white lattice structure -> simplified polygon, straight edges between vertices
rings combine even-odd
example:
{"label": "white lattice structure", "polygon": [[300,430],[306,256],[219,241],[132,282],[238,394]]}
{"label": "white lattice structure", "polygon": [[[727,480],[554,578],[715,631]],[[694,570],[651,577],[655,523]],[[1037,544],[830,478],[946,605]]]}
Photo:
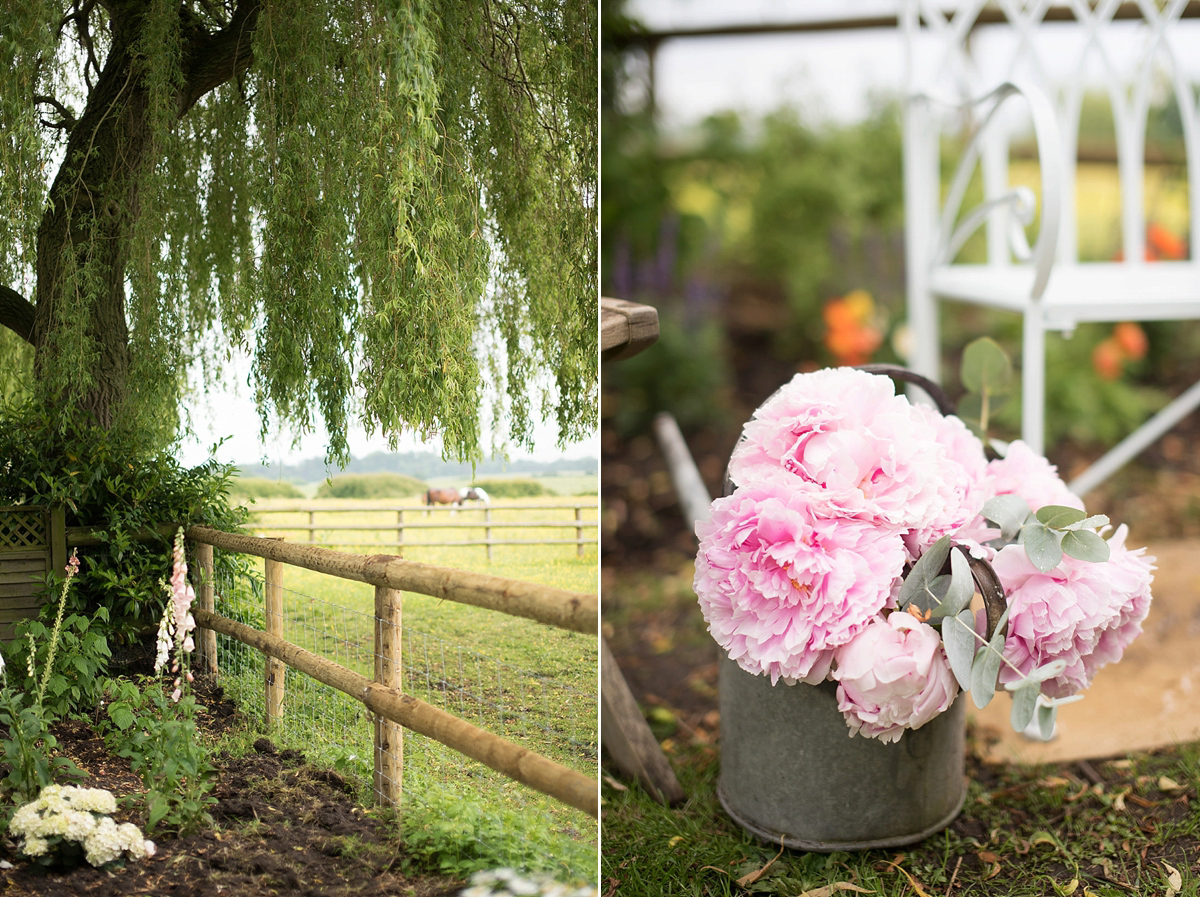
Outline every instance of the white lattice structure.
{"label": "white lattice structure", "polygon": [[[938,301],[953,300],[1009,310],[1023,315],[1022,380],[1022,438],[1041,452],[1044,440],[1044,344],[1047,330],[1070,331],[1078,322],[1200,319],[1200,230],[1194,226],[1200,198],[1200,124],[1197,92],[1200,25],[1183,19],[1185,0],[1163,3],[1071,0],[1054,6],[1047,0],[964,0],[948,12],[939,0],[906,0],[900,20],[908,51],[904,141],[909,317],[914,346],[912,368],[937,380],[939,376]],[[1077,248],[1076,160],[1081,110],[1086,92],[1104,92],[1111,106],[1120,186],[1122,261],[1080,261]],[[1144,193],[1146,128],[1149,107],[1172,97],[1179,109],[1186,155],[1190,241],[1187,259],[1175,261],[1146,261]],[[1189,389],[1071,484],[1080,494],[1094,487],[1200,404],[1199,384]],[[1031,124],[1039,158],[1040,200],[1031,188],[1009,186],[1009,151],[1014,139],[1028,139]],[[941,136],[965,125],[974,132],[946,196],[940,197],[939,158]],[[987,263],[956,263],[960,248],[981,226],[986,230]],[[962,206],[975,169],[982,173],[984,201],[972,210]],[[1026,237],[1028,227],[1037,232],[1032,247]]]}

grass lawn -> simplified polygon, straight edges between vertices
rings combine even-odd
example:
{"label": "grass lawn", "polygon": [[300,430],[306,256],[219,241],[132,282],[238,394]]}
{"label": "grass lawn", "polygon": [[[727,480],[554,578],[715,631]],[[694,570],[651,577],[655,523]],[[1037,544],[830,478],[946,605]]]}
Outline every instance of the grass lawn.
{"label": "grass lawn", "polygon": [[1200,769],[1200,745],[1187,745],[1171,751],[1069,765],[1025,768],[971,763],[969,793],[961,816],[946,830],[910,848],[826,854],[777,849],[744,833],[723,811],[714,795],[720,760],[715,745],[694,742],[677,746],[670,757],[689,799],[679,809],[665,808],[636,786],[605,777],[601,878],[621,896],[761,894],[824,897],[840,892],[885,895],[1009,895],[1015,897],[1197,894],[1200,821],[1196,784]]}
{"label": "grass lawn", "polygon": [[[470,722],[596,779],[597,775],[597,647],[595,638],[511,616],[412,593],[403,593],[403,690]],[[516,783],[426,737],[404,733],[404,827],[411,837],[456,818],[468,856],[465,866],[448,871],[466,872],[476,854],[483,864],[541,868],[578,877],[595,878],[598,833],[594,819]],[[284,638],[365,675],[373,675],[373,587],[290,566],[284,568]],[[294,671],[287,672],[284,720],[272,735],[283,746],[302,746],[314,761],[328,763],[359,780],[366,800],[372,799],[372,717],[357,702]],[[597,590],[597,552],[592,545],[578,558],[575,546],[495,546],[490,563],[482,547],[405,547],[406,559],[590,593]],[[263,714],[262,656],[222,637],[224,685],[251,714]],[[222,612],[262,627],[261,589],[230,591]],[[369,510],[350,516],[357,522],[373,522],[378,513]],[[374,553],[382,549],[368,544],[352,550]],[[250,559],[261,573],[261,561]]]}

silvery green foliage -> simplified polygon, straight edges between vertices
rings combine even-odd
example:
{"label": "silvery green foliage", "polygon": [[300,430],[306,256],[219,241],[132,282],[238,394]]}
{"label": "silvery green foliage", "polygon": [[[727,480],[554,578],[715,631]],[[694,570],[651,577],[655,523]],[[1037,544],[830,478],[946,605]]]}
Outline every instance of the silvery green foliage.
{"label": "silvery green foliage", "polygon": [[[948,662],[962,690],[970,692],[976,707],[985,708],[995,694],[1000,667],[1005,663],[1003,655],[1009,611],[1005,610],[989,639],[978,627],[974,613],[968,608],[976,587],[964,549],[953,546],[948,535],[934,544],[913,565],[902,584],[898,598],[899,609],[910,609],[940,628]],[[1020,496],[1002,494],[985,503],[982,516],[1000,528],[1001,536],[991,544],[996,549],[1015,542],[1023,545],[1032,563],[1044,573],[1059,565],[1064,553],[1079,560],[1102,562],[1109,558],[1109,546],[1094,530],[1109,523],[1104,515],[1088,516],[1085,512],[1062,506],[1047,506],[1034,513]],[[1022,679],[1004,686],[1013,696],[1011,720],[1014,730],[1023,731],[1036,719],[1045,738],[1053,729],[1057,706],[1065,701],[1049,699],[1039,693],[1043,682],[1059,675],[1066,666],[1062,660],[1039,666]],[[943,573],[948,560],[951,573]]]}
{"label": "silvery green foliage", "polygon": [[1003,495],[989,500],[984,506],[982,512],[985,518],[1001,528],[1001,538],[993,546],[998,548],[1016,542],[1023,544],[1030,560],[1040,572],[1048,572],[1058,566],[1065,554],[1077,559],[1092,562],[1103,562],[1109,559],[1109,546],[1095,530],[1109,524],[1109,518],[1104,515],[1088,516],[1084,511],[1064,506],[1048,505],[1033,513],[1023,499],[1014,495]]}

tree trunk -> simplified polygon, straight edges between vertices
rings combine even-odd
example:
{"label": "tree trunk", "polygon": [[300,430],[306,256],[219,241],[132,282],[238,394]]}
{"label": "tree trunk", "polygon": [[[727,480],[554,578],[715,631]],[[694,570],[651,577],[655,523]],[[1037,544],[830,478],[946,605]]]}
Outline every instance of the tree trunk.
{"label": "tree trunk", "polygon": [[[103,70],[88,97],[84,113],[70,131],[64,162],[55,179],[37,235],[36,307],[29,336],[35,350],[35,378],[50,387],[49,401],[59,400],[63,391],[81,385],[77,376],[49,373],[63,349],[58,336],[69,326],[83,326],[89,348],[82,359],[84,389],[72,396],[72,404],[105,429],[113,427],[129,392],[130,354],[125,289],[131,230],[139,212],[139,192],[156,159],[144,65],[134,54],[145,23],[145,4],[136,0],[108,2],[112,43]],[[183,83],[176,103],[180,117],[206,92],[244,72],[251,62],[250,47],[260,0],[242,0],[229,26],[211,34],[190,19],[186,4],[179,7],[183,22]]]}

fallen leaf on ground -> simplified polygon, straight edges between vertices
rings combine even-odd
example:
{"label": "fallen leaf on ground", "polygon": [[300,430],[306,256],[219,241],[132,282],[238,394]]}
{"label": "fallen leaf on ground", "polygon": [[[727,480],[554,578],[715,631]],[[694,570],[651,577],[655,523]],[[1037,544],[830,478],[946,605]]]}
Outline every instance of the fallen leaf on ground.
{"label": "fallen leaf on ground", "polygon": [[1172,897],[1180,891],[1182,887],[1182,877],[1180,872],[1170,864],[1163,861],[1161,861],[1168,872],[1168,883],[1169,887],[1167,892],[1166,897]]}
{"label": "fallen leaf on ground", "polygon": [[736,880],[737,884],[744,888],[757,881],[783,854],[784,848],[781,842],[780,850],[778,854],[759,869],[752,872]]}
{"label": "fallen leaf on ground", "polygon": [[1185,790],[1186,786],[1179,784],[1169,777],[1165,776],[1161,776],[1158,780],[1157,784],[1159,789],[1165,791]]}
{"label": "fallen leaf on ground", "polygon": [[833,894],[840,891],[849,891],[857,893],[870,894],[874,894],[875,891],[863,888],[848,882],[836,882],[831,884],[802,892],[796,897],[832,897]]}
{"label": "fallen leaf on ground", "polygon": [[921,886],[913,876],[906,870],[894,863],[887,862],[887,864],[895,868],[903,874],[919,897],[932,897]]}

